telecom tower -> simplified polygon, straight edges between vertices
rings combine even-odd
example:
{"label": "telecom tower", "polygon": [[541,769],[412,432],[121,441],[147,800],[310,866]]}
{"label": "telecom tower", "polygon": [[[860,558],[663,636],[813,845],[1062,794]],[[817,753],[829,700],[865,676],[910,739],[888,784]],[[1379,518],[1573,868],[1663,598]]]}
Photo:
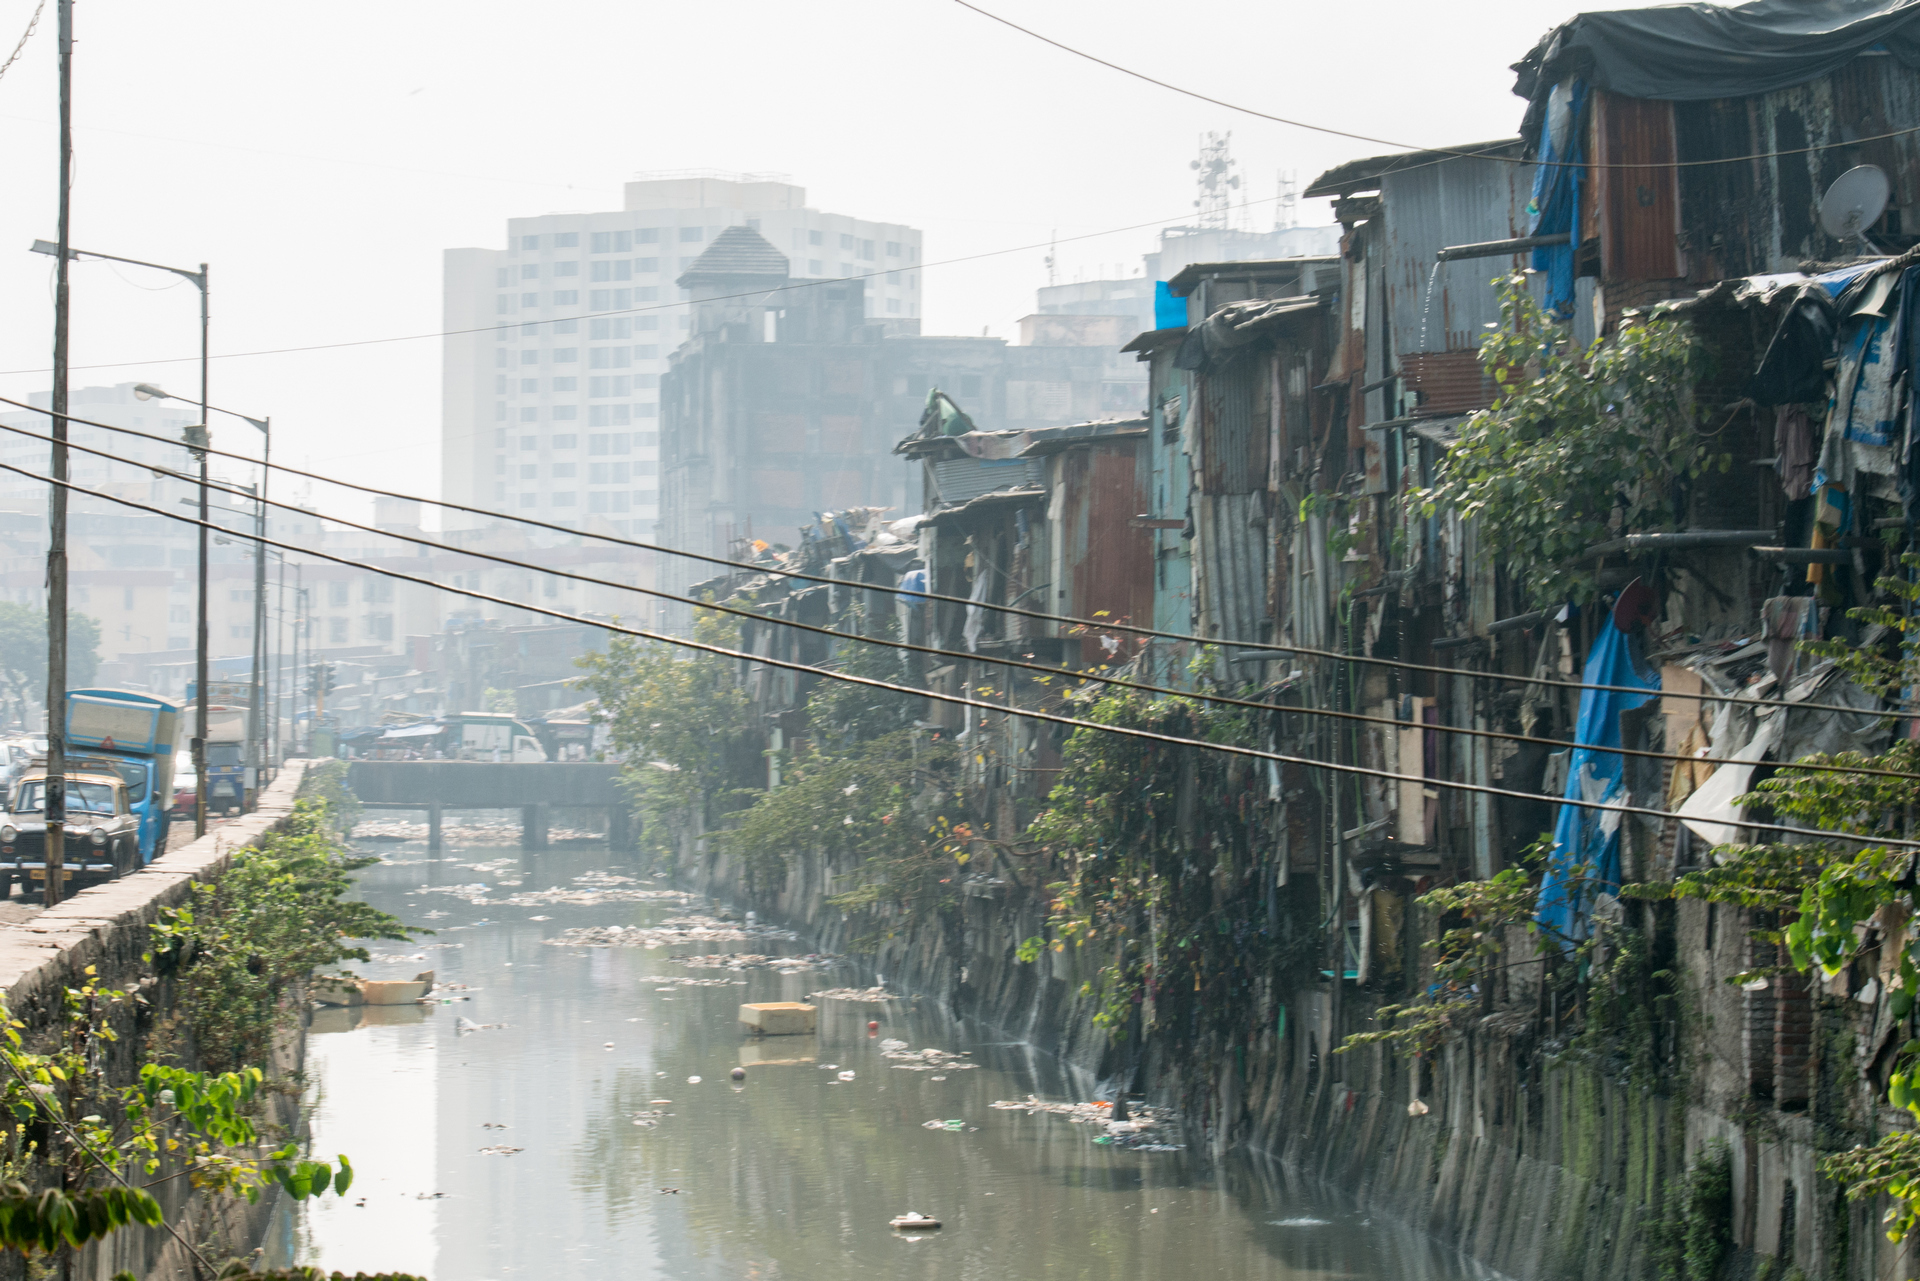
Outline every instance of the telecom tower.
{"label": "telecom tower", "polygon": [[1299,194],[1297,170],[1281,170],[1277,176],[1277,193],[1274,230],[1287,230],[1297,225]]}
{"label": "telecom tower", "polygon": [[1230,132],[1223,134],[1207,133],[1200,145],[1199,157],[1190,163],[1190,168],[1196,172],[1199,197],[1194,203],[1198,213],[1196,225],[1204,229],[1227,229],[1232,223],[1231,193],[1240,186],[1241,179],[1231,172],[1236,165],[1229,155]]}

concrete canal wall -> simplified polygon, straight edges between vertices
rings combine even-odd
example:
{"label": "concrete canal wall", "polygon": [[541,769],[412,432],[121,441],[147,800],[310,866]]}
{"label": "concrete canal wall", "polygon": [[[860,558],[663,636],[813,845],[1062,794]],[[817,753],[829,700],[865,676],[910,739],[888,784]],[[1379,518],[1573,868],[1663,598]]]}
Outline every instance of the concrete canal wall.
{"label": "concrete canal wall", "polygon": [[[0,924],[0,989],[14,1018],[24,1022],[29,1048],[44,1045],[63,1027],[66,989],[82,985],[91,966],[104,987],[138,995],[110,1020],[119,1040],[104,1046],[104,1071],[111,1086],[131,1083],[157,1037],[165,1036],[173,1016],[171,984],[159,980],[146,960],[151,928],[163,910],[185,903],[194,884],[217,879],[240,849],[253,846],[288,819],[309,762],[290,760],[263,794],[257,812],[236,818],[117,881],[79,891],[73,897],[21,923]],[[104,1281],[123,1270],[156,1281],[193,1276],[184,1252],[164,1229],[123,1229],[82,1253],[73,1275],[80,1281]],[[177,1179],[152,1188],[172,1224],[194,1223],[199,1242],[250,1243],[261,1236],[274,1199],[267,1195],[254,1207],[229,1199],[215,1208]],[[300,1121],[298,1093],[269,1092],[267,1122],[292,1132]],[[271,1075],[284,1076],[299,1070],[305,1046],[302,1037],[282,1043]],[[0,1277],[26,1276],[18,1256],[0,1255]]]}
{"label": "concrete canal wall", "polygon": [[[1340,1055],[1327,987],[1259,993],[1244,1009],[1245,1034],[1233,1045],[1185,1043],[1164,1035],[1149,1046],[1114,1042],[1093,1021],[1097,1003],[1080,990],[1096,966],[1070,949],[1024,964],[1015,955],[1020,940],[1042,933],[1045,896],[1008,886],[976,891],[947,919],[899,920],[876,939],[869,960],[889,982],[1066,1060],[1087,1074],[1089,1090],[1138,1089],[1183,1111],[1194,1143],[1217,1155],[1231,1148],[1258,1150],[1458,1249],[1493,1273],[1520,1281],[1611,1281],[1662,1276],[1662,1237],[1671,1246],[1691,1223],[1683,1185],[1703,1157],[1726,1162],[1728,1240],[1723,1275],[1877,1280],[1910,1275],[1912,1260],[1885,1241],[1877,1224],[1884,1206],[1849,1204],[1815,1172],[1819,1157],[1838,1143],[1831,1123],[1846,1101],[1791,1110],[1757,1098],[1723,1046],[1740,1041],[1750,995],[1722,982],[1739,958],[1695,967],[1682,1056],[1691,1066],[1668,1090],[1648,1089],[1620,1062],[1496,1014],[1423,1061],[1375,1045]],[[802,930],[828,952],[854,950],[849,921],[826,899],[852,887],[852,870],[817,857],[796,857],[779,894],[752,896],[729,858],[708,854],[691,869],[698,889]],[[1822,1014],[1812,1037],[1833,1056],[1850,1058],[1855,1038],[1844,1008]],[[1367,1029],[1379,1001],[1349,984],[1343,1032]],[[1679,909],[1682,945],[1701,947],[1705,908],[1693,903]]]}

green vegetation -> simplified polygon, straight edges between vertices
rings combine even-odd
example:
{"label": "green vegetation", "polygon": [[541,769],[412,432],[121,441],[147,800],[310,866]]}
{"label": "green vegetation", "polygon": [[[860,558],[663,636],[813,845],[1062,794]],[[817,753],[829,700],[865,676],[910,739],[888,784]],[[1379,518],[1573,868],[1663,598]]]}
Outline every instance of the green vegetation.
{"label": "green vegetation", "polygon": [[[597,699],[601,718],[608,723],[611,744],[629,764],[624,776],[641,817],[643,839],[663,866],[671,868],[681,853],[727,821],[727,816],[751,802],[753,792],[765,783],[765,761],[747,722],[747,696],[737,683],[737,661],[631,637],[612,636],[605,651],[590,653],[577,660],[586,673],[577,683]],[[730,648],[739,642],[739,621],[731,616],[702,611],[695,620],[695,639]]]}
{"label": "green vegetation", "polygon": [[[1232,1039],[1244,1030],[1246,996],[1254,979],[1306,963],[1318,945],[1318,935],[1279,913],[1255,870],[1270,865],[1255,817],[1266,796],[1266,777],[1253,761],[1218,753],[1080,728],[1064,746],[1064,769],[1025,838],[1065,865],[1066,879],[1055,885],[1049,937],[1030,939],[1019,955],[1034,961],[1044,952],[1094,946],[1101,965],[1084,994],[1101,999],[1095,1022],[1122,1037],[1139,1009],[1145,1031],[1212,1032]],[[1099,724],[1131,727],[1205,742],[1259,746],[1258,714],[1183,698],[1155,698],[1124,692],[1074,695],[1075,714]]]}
{"label": "green vegetation", "polygon": [[1727,472],[1732,455],[1713,449],[1713,433],[1697,430],[1700,411],[1689,397],[1704,356],[1687,323],[1671,316],[1628,314],[1618,333],[1583,353],[1571,348],[1570,328],[1547,317],[1527,291],[1527,276],[1516,274],[1502,284],[1502,325],[1481,344],[1481,363],[1501,389],[1492,407],[1473,416],[1438,463],[1436,484],[1413,495],[1429,515],[1446,508],[1475,523],[1481,546],[1504,549],[1507,567],[1541,604],[1591,600],[1597,592],[1594,565],[1581,557],[1587,547],[1620,534],[1673,528],[1682,520],[1685,487],[1711,471]]}
{"label": "green vegetation", "polygon": [[1732,1154],[1725,1142],[1713,1141],[1704,1147],[1695,1163],[1681,1179],[1669,1181],[1661,1202],[1671,1212],[1648,1223],[1649,1255],[1662,1281],[1715,1281],[1721,1265],[1731,1247],[1732,1195]]}
{"label": "green vegetation", "polygon": [[105,1047],[119,1039],[113,1025],[132,1014],[129,994],[101,986],[90,966],[82,986],[65,990],[62,1023],[44,1051],[27,1047],[23,1024],[1,1013],[0,1074],[0,1249],[28,1255],[70,1251],[129,1225],[161,1226],[162,1210],[149,1188],[181,1176],[205,1192],[256,1200],[264,1188],[276,1184],[297,1199],[346,1191],[354,1178],[346,1156],[333,1165],[301,1159],[293,1142],[270,1146],[256,1127],[253,1107],[265,1077],[257,1067],[210,1074],[147,1063],[133,1085],[115,1087],[105,1078]]}
{"label": "green vegetation", "polygon": [[349,897],[353,872],[376,861],[347,854],[331,822],[328,802],[302,799],[283,828],[268,835],[259,847],[237,851],[228,870],[212,882],[194,886],[187,904],[163,911],[152,931],[150,958],[161,975],[177,982],[180,1019],[197,1062],[219,1072],[271,1061],[275,1036],[297,1024],[305,980],[313,972],[349,959],[367,960],[367,952],[349,940],[404,939],[422,931],[403,926],[396,918]]}

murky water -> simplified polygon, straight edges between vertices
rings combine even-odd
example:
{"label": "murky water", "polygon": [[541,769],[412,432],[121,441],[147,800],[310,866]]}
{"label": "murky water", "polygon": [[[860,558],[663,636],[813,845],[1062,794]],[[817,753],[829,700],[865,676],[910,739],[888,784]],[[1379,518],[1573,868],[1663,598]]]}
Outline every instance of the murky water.
{"label": "murky water", "polygon": [[[990,1107],[995,1100],[1088,1098],[1088,1089],[1051,1060],[944,1018],[928,1004],[819,1002],[818,1036],[742,1041],[736,1007],[872,980],[853,967],[800,975],[687,968],[669,958],[694,951],[807,952],[807,943],[741,942],[591,949],[544,944],[568,927],[651,925],[685,910],[674,904],[621,902],[500,905],[498,899],[630,870],[599,850],[466,850],[430,860],[421,846],[388,845],[360,882],[370,901],[441,933],[416,945],[376,945],[393,958],[359,968],[372,978],[407,978],[424,968],[472,989],[458,1003],[321,1013],[310,1043],[315,1155],[349,1154],[359,1173],[351,1194],[280,1214],[269,1253],[332,1270],[400,1270],[448,1281],[506,1278],[830,1279],[1181,1278],[1356,1278],[1362,1281],[1451,1281],[1471,1275],[1459,1257],[1252,1160],[1208,1167],[1188,1152],[1138,1152],[1094,1144],[1095,1126]],[[908,1072],[882,1056],[884,1038],[971,1054],[975,1068]],[[890,1230],[888,1219],[911,1210],[940,1217],[944,1229],[914,1236]],[[488,904],[431,889],[483,881]],[[686,977],[731,979],[726,986],[673,983]],[[959,1129],[927,1130],[926,1121],[961,1121]]]}

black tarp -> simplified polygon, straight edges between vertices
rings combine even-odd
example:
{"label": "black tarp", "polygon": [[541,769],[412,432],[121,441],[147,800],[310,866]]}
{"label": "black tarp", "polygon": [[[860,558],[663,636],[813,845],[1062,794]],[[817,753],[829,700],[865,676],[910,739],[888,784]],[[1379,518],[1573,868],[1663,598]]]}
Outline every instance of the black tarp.
{"label": "black tarp", "polygon": [[1698,100],[1748,96],[1796,85],[1829,73],[1877,44],[1910,69],[1920,69],[1920,0],[1758,0],[1733,7],[1696,3],[1581,14],[1549,32],[1521,62],[1514,64],[1516,94],[1537,104],[1552,85],[1576,74],[1592,86],[1631,97],[1662,100]]}

